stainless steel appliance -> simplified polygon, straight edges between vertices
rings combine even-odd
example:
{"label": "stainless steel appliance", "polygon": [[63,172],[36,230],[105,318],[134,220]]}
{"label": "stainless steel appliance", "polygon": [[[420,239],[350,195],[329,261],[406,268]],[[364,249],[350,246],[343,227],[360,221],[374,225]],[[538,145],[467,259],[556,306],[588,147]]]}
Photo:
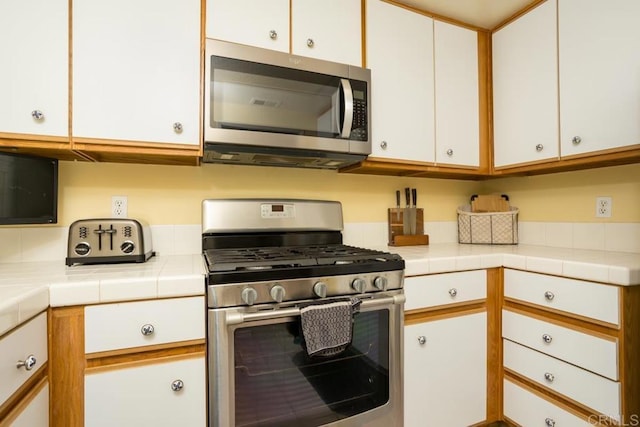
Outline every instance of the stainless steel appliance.
{"label": "stainless steel appliance", "polygon": [[[348,246],[342,243],[342,210],[339,202],[300,200],[230,199],[203,201],[203,250],[207,270],[209,427],[244,426],[351,426],[390,427],[403,425],[403,370],[402,366],[404,261],[396,254]],[[351,344],[339,354],[329,357],[311,357],[306,353],[300,328],[301,306],[310,303],[322,304],[342,300],[346,297],[360,304],[359,313],[354,315]]]}
{"label": "stainless steel appliance", "polygon": [[363,160],[371,151],[370,128],[370,70],[357,67],[216,40],[206,39],[204,114],[204,162],[209,162],[336,169]]}
{"label": "stainless steel appliance", "polygon": [[154,255],[152,248],[151,233],[149,226],[144,221],[131,219],[117,218],[103,218],[101,219],[83,219],[73,222],[69,228],[66,263],[69,267],[74,264],[88,264],[134,262],[144,262]]}

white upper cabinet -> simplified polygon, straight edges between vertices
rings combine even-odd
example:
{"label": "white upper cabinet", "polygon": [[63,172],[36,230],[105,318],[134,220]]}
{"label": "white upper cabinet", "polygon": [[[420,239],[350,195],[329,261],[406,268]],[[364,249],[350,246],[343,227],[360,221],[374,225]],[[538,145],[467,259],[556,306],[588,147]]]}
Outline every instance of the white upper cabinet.
{"label": "white upper cabinet", "polygon": [[620,0],[613,2],[598,0],[560,0],[558,9],[559,27],[559,59],[561,146],[561,156],[566,156],[626,146],[640,143],[640,26],[637,21],[640,16],[640,2],[636,0]]}
{"label": "white upper cabinet", "polygon": [[450,164],[479,167],[479,108],[478,39],[477,32],[461,27],[438,21],[434,21],[435,90],[435,141],[436,146],[435,161],[439,164]]}
{"label": "white upper cabinet", "polygon": [[549,0],[493,34],[493,85],[494,129],[494,165],[498,167],[558,158],[558,91],[557,76],[558,70],[556,16],[556,0]]}
{"label": "white upper cabinet", "polygon": [[366,11],[366,34],[367,68],[371,68],[372,84],[372,157],[425,162],[433,162],[435,158],[434,101],[433,19],[423,15],[377,0],[367,0]]}
{"label": "white upper cabinet", "polygon": [[74,138],[91,138],[177,144],[199,146],[200,82],[200,27],[201,5],[199,0],[167,0],[163,1],[143,0],[132,2],[125,0],[100,1],[96,0],[75,0],[73,4],[73,126],[72,131]]}
{"label": "white upper cabinet", "polygon": [[358,66],[362,66],[362,53],[361,0],[292,0],[292,54],[310,57]]}
{"label": "white upper cabinet", "polygon": [[298,55],[360,66],[362,65],[361,0],[291,0],[291,6],[289,0],[207,0],[206,37],[285,52],[289,52]]}
{"label": "white upper cabinet", "polygon": [[68,81],[68,31],[69,23],[68,10],[69,4],[67,0],[8,0],[0,2],[0,55],[2,62],[0,69],[0,133],[11,133],[68,137],[69,86]]}
{"label": "white upper cabinet", "polygon": [[289,0],[207,0],[206,7],[206,37],[285,52],[289,52]]}

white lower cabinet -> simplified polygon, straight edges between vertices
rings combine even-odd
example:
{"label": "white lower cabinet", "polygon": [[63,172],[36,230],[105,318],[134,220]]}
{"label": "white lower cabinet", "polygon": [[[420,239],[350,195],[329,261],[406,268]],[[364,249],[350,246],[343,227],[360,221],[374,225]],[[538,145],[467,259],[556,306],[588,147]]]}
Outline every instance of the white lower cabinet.
{"label": "white lower cabinet", "polygon": [[137,427],[147,426],[152,427],[167,426],[204,427],[206,423],[206,380],[205,357],[203,356],[171,361],[149,361],[144,364],[122,369],[104,368],[94,373],[88,371],[85,377],[85,426],[100,427],[126,426]]}
{"label": "white lower cabinet", "polygon": [[404,383],[404,427],[445,426],[467,426],[486,421],[487,375],[487,317],[485,312],[480,312],[405,326]]}
{"label": "white lower cabinet", "polygon": [[44,386],[15,419],[10,425],[13,427],[49,427],[49,387],[46,382]]}
{"label": "white lower cabinet", "polygon": [[589,422],[583,419],[539,396],[505,379],[504,384],[504,413],[505,417],[523,427],[530,427],[545,426],[552,427],[556,426],[561,427],[575,427],[592,426],[597,425],[597,422]]}

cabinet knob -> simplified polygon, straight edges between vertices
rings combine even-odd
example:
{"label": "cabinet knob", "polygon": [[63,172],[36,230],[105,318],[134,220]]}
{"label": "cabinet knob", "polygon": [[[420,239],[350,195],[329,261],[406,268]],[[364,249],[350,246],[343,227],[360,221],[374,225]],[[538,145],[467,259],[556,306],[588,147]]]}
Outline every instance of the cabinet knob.
{"label": "cabinet knob", "polygon": [[549,301],[551,301],[553,300],[555,296],[553,292],[549,291],[546,291],[544,294],[545,299]]}
{"label": "cabinet knob", "polygon": [[457,296],[457,289],[455,288],[451,288],[448,292],[451,297],[453,298]]}
{"label": "cabinet knob", "polygon": [[44,119],[44,115],[42,111],[38,110],[33,110],[31,113],[33,119],[40,121]]}
{"label": "cabinet knob", "polygon": [[149,336],[153,334],[154,334],[155,330],[154,326],[150,324],[146,324],[141,327],[141,333],[145,336]]}
{"label": "cabinet knob", "polygon": [[306,43],[309,48],[313,48],[314,46],[314,40],[310,38],[308,38],[306,42]]}
{"label": "cabinet knob", "polygon": [[33,369],[37,362],[37,361],[34,355],[29,355],[24,361],[20,360],[17,362],[16,367],[18,369],[23,368],[27,371],[29,371]]}
{"label": "cabinet knob", "polygon": [[386,150],[388,145],[387,141],[383,141],[385,140],[381,141],[380,146],[383,150]]}
{"label": "cabinet knob", "polygon": [[581,142],[582,141],[580,136],[574,136],[572,139],[572,143],[575,145],[579,145]]}
{"label": "cabinet knob", "polygon": [[178,379],[171,383],[171,390],[175,392],[177,392],[181,391],[184,387],[184,383],[182,380]]}
{"label": "cabinet knob", "polygon": [[545,380],[551,383],[552,382],[553,382],[555,378],[553,374],[548,372],[544,374],[544,376]]}
{"label": "cabinet knob", "polygon": [[270,39],[275,40],[276,40],[278,36],[277,31],[273,30],[271,30],[270,29],[269,34]]}
{"label": "cabinet knob", "polygon": [[547,344],[552,342],[552,338],[551,336],[547,334],[543,334],[542,338],[545,343],[547,343]]}
{"label": "cabinet knob", "polygon": [[550,418],[546,418],[545,421],[546,426],[549,427],[553,427],[555,426],[555,422],[554,420]]}
{"label": "cabinet knob", "polygon": [[183,127],[182,123],[178,122],[175,122],[173,125],[174,132],[179,134],[182,133],[183,129]]}
{"label": "cabinet knob", "polygon": [[543,150],[544,146],[541,144],[537,144],[535,147],[536,151],[541,152]]}
{"label": "cabinet knob", "polygon": [[448,149],[446,152],[446,153],[449,157],[453,156],[454,152],[453,149]]}
{"label": "cabinet knob", "polygon": [[422,345],[424,345],[426,342],[426,337],[424,336],[419,336],[417,339],[419,344]]}

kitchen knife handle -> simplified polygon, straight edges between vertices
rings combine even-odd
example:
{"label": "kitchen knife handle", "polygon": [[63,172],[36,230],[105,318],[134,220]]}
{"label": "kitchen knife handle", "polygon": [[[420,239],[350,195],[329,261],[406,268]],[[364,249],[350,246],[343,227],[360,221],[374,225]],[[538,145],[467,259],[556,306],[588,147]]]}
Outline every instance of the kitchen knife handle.
{"label": "kitchen knife handle", "polygon": [[417,207],[417,190],[416,188],[412,188],[411,190],[412,196],[413,207]]}
{"label": "kitchen knife handle", "polygon": [[401,198],[400,192],[398,189],[396,192],[396,207],[399,208],[400,208]]}
{"label": "kitchen knife handle", "polygon": [[406,206],[409,207],[410,205],[410,189],[408,186],[406,189],[405,187],[405,192]]}

